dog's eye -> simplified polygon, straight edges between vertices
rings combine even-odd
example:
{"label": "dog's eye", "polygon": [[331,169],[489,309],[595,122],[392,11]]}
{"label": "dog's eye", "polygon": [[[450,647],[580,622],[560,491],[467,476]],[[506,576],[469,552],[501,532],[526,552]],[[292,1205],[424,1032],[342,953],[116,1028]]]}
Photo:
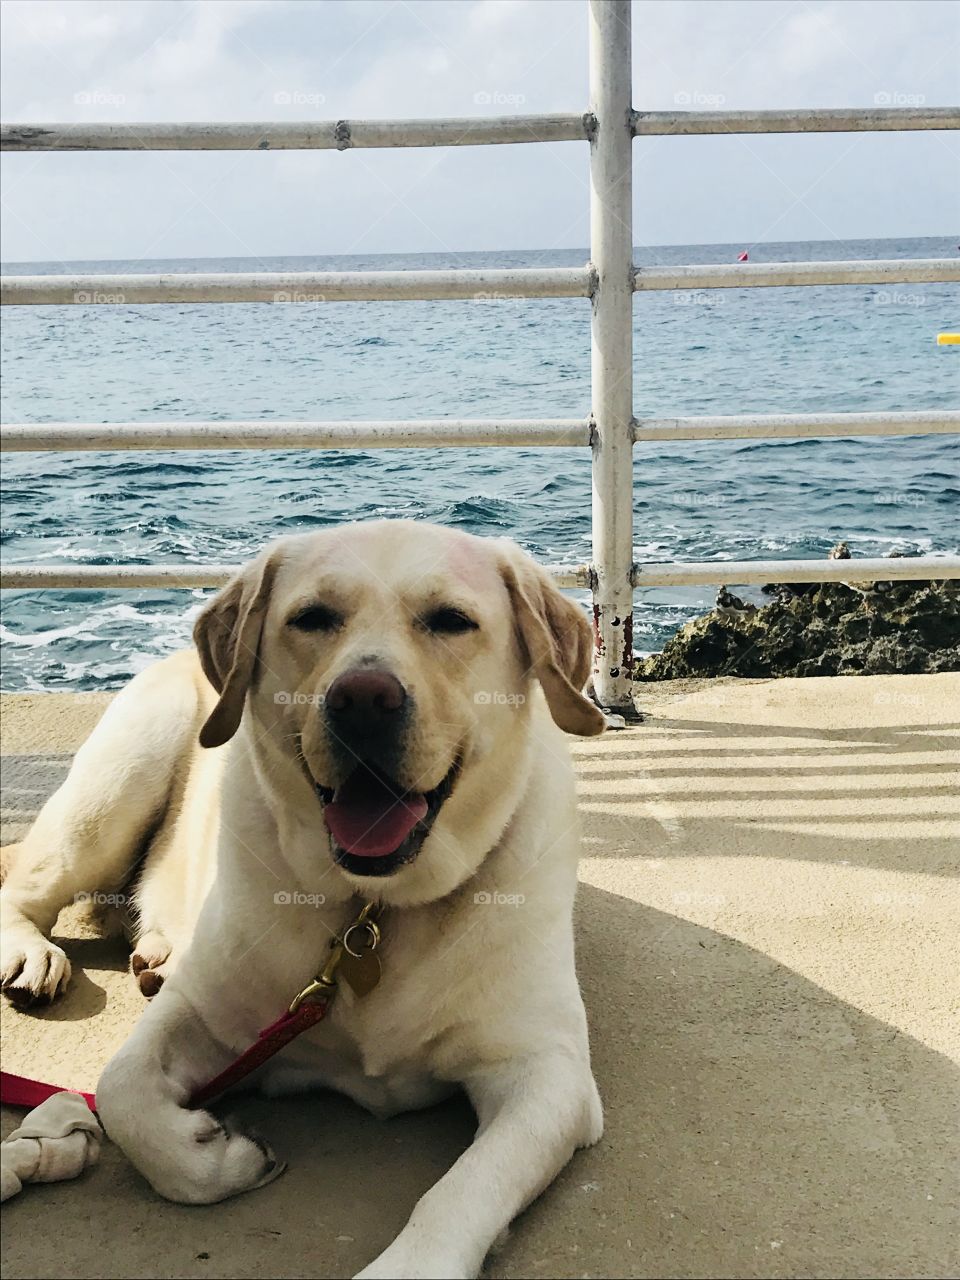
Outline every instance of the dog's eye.
{"label": "dog's eye", "polygon": [[335,630],[343,621],[342,616],[333,609],[323,604],[315,604],[300,610],[289,619],[288,625],[306,632],[323,632]]}
{"label": "dog's eye", "polygon": [[478,624],[459,609],[452,607],[442,607],[432,611],[424,616],[423,623],[428,630],[436,634],[458,634],[478,629]]}

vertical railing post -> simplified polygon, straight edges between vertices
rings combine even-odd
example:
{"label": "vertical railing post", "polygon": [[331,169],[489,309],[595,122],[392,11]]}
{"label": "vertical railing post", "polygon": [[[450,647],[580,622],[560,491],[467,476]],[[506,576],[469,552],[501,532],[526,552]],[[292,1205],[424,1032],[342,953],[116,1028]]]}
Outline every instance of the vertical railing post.
{"label": "vertical railing post", "polygon": [[632,325],[633,303],[631,72],[631,0],[590,0],[590,110],[596,120],[590,152],[591,192],[591,260],[597,276],[592,315],[592,394],[594,419],[592,521],[595,639],[594,690],[598,703],[622,714],[632,712],[633,513],[632,508]]}

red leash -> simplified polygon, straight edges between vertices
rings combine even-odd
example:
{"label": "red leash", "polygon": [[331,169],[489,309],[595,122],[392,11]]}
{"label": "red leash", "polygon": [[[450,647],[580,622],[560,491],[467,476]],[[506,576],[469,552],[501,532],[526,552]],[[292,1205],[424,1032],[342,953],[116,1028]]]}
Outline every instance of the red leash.
{"label": "red leash", "polygon": [[249,1074],[288,1044],[291,1040],[324,1018],[332,998],[328,996],[323,999],[302,1003],[293,1014],[288,1010],[272,1024],[260,1032],[256,1041],[224,1070],[194,1093],[190,1100],[190,1107],[203,1106]]}
{"label": "red leash", "polygon": [[[374,953],[380,941],[380,932],[375,920],[380,911],[377,904],[367,903],[343,933],[332,941],[330,955],[321,973],[299,994],[281,1016],[258,1034],[257,1040],[219,1074],[195,1091],[190,1100],[190,1107],[205,1105],[251,1073],[302,1033],[324,1018],[336,991],[336,974],[342,962],[347,959],[355,974],[351,982],[360,995],[371,989],[380,978],[379,958]],[[49,1084],[7,1072],[0,1072],[0,1103],[33,1108],[58,1092],[77,1092],[84,1099],[91,1110],[96,1111],[94,1094]],[[356,950],[351,943],[351,936],[355,931],[366,939],[366,945]]]}
{"label": "red leash", "polygon": [[77,1090],[68,1090],[60,1086],[52,1085],[3,1071],[0,1074],[0,1102],[11,1105],[33,1108],[58,1092],[77,1092],[82,1096],[91,1110],[95,1110],[95,1102],[93,1094]]}

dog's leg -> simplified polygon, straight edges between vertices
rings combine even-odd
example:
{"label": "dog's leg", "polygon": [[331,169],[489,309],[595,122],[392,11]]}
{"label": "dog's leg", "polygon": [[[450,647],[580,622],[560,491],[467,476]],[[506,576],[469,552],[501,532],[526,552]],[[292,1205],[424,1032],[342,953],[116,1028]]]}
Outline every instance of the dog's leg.
{"label": "dog's leg", "polygon": [[117,696],[75,758],[65,782],[44,805],[28,835],[18,847],[0,894],[0,982],[5,993],[19,1005],[56,997],[70,978],[70,965],[64,952],[47,939],[61,909],[70,903],[119,886],[129,874],[143,838],[167,800],[178,759],[188,750],[198,722],[197,685],[174,664],[183,662],[179,656],[142,672]]}
{"label": "dog's leg", "polygon": [[177,1202],[196,1204],[212,1203],[268,1183],[284,1169],[266,1145],[223,1124],[207,1111],[187,1107],[194,1090],[225,1068],[235,1054],[218,1042],[194,1008],[175,988],[181,971],[155,997],[129,1039],[108,1064],[98,1084],[96,1094],[98,1112],[105,1129],[160,1195]]}
{"label": "dog's leg", "polygon": [[602,1108],[587,1062],[560,1052],[546,1052],[526,1059],[487,1066],[466,1085],[480,1122],[475,1140],[447,1174],[419,1200],[408,1223],[395,1240],[356,1280],[477,1277],[489,1248],[517,1214],[552,1182],[577,1148],[597,1142],[602,1132]]}
{"label": "dog's leg", "polygon": [[219,816],[218,796],[224,768],[224,750],[196,752],[189,769],[176,779],[169,809],[169,819],[151,844],[150,851],[138,875],[135,896],[136,931],[130,967],[144,996],[153,997],[178,965],[193,937],[196,921],[215,874]]}

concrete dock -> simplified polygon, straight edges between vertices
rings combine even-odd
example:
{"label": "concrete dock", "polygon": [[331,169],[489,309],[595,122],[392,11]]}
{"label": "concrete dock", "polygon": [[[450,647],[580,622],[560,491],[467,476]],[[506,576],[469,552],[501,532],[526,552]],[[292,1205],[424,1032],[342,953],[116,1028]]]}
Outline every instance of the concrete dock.
{"label": "concrete dock", "polygon": [[[574,744],[585,835],[578,912],[579,964],[608,1126],[602,1143],[578,1157],[513,1229],[484,1272],[490,1277],[911,1277],[956,1274],[960,1263],[960,1045],[957,955],[960,913],[960,675],[675,683],[641,687],[644,725]],[[397,1233],[419,1195],[443,1173],[471,1138],[473,1116],[463,1102],[381,1123],[336,1096],[281,1101],[241,1100],[235,1107],[290,1162],[286,1175],[262,1190],[213,1207],[190,1208],[162,1202],[109,1144],[99,1165],[76,1182],[29,1188],[4,1208],[3,1265],[7,1277],[347,1277],[364,1267]],[[120,940],[99,938],[71,911],[59,921],[75,970],[67,998],[39,1014],[2,1009],[4,1068],[87,1089],[142,1009]],[[108,701],[101,695],[3,697],[4,840],[18,839]],[[22,1113],[4,1111],[4,1135]]]}

